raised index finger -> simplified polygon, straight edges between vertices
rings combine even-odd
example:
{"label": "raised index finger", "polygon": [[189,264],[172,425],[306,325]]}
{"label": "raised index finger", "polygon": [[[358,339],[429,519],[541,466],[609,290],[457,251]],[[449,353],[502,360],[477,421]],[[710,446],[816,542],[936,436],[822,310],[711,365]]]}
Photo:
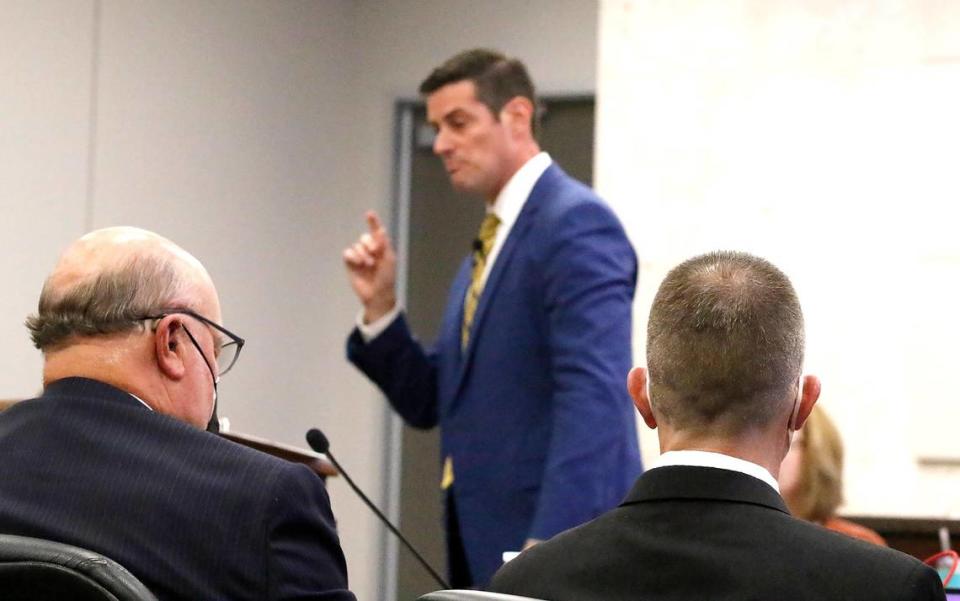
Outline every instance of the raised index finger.
{"label": "raised index finger", "polygon": [[370,233],[376,235],[381,235],[385,232],[381,220],[375,211],[369,210],[365,215]]}
{"label": "raised index finger", "polygon": [[378,245],[382,245],[389,244],[387,233],[379,217],[375,211],[370,210],[365,215],[369,230],[374,242]]}

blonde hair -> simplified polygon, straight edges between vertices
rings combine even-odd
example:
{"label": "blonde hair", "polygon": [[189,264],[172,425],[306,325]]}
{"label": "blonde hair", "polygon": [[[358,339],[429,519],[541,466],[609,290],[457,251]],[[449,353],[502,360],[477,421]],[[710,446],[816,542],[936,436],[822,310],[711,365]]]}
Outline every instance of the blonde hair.
{"label": "blonde hair", "polygon": [[843,502],[843,444],[838,430],[824,410],[816,405],[801,431],[803,456],[801,461],[799,481],[790,508],[792,513],[797,517],[810,521],[822,523],[835,516],[838,506]]}

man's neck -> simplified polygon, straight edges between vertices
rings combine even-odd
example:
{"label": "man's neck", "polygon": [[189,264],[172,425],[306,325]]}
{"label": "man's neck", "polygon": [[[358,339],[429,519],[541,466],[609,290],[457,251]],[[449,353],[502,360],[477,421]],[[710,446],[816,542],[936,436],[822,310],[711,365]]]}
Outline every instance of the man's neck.
{"label": "man's neck", "polygon": [[773,442],[773,435],[768,433],[746,432],[737,436],[736,440],[731,440],[719,437],[698,436],[694,437],[676,433],[665,432],[663,427],[659,428],[661,453],[684,450],[712,452],[734,457],[763,467],[775,478],[779,477],[780,465],[785,454],[782,443]]}
{"label": "man's neck", "polygon": [[44,359],[43,380],[44,386],[56,381],[71,377],[80,377],[99,381],[134,395],[152,409],[164,413],[167,408],[160,399],[163,395],[158,395],[154,387],[144,383],[150,380],[146,377],[137,377],[143,372],[136,364],[136,349],[114,344],[113,348],[98,341],[77,341],[64,349],[46,353]]}
{"label": "man's neck", "polygon": [[485,201],[488,206],[493,206],[504,188],[516,174],[521,169],[534,157],[542,151],[534,140],[529,143],[522,146],[514,155],[510,165],[511,169],[508,170],[509,174],[496,190],[495,192],[485,198]]}

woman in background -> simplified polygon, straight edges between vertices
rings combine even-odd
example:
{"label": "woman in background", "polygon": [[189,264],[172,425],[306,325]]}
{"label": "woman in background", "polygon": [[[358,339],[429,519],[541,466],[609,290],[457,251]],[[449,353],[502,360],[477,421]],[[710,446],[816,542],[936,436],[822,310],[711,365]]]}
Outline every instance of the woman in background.
{"label": "woman in background", "polygon": [[804,426],[799,432],[781,467],[779,482],[781,493],[794,517],[821,524],[828,528],[856,538],[886,546],[884,539],[873,530],[838,517],[835,512],[843,501],[843,447],[839,432],[827,415],[819,406],[815,406]]}

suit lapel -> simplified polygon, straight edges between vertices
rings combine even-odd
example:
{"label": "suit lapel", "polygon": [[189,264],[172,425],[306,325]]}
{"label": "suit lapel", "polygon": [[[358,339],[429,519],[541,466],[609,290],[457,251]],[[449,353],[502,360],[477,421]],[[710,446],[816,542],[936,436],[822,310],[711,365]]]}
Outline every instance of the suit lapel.
{"label": "suit lapel", "polygon": [[531,222],[530,217],[525,208],[521,213],[510,232],[500,251],[484,285],[471,326],[469,344],[465,350],[464,365],[469,364],[473,356],[473,351],[479,338],[483,336],[483,326],[489,307],[502,279],[503,274],[512,260],[516,250],[529,229]]}
{"label": "suit lapel", "polygon": [[461,324],[463,323],[465,300],[468,289],[471,283],[472,255],[466,258],[460,268],[452,286],[451,295],[451,299],[456,305],[456,312],[455,319],[450,320],[451,328],[448,335],[452,341],[455,339],[455,343],[450,345],[450,351],[456,359],[458,365],[462,365],[464,358],[460,343]]}
{"label": "suit lapel", "polygon": [[[459,393],[471,365],[478,339],[483,336],[484,330],[483,324],[493,299],[501,282],[503,275],[533,223],[540,206],[549,194],[553,183],[563,173],[556,164],[552,164],[538,179],[497,256],[483,288],[471,327],[468,347],[464,351],[454,395],[454,399],[459,398]],[[461,298],[466,295],[466,288],[463,288]],[[461,301],[460,315],[462,319],[463,310]]]}
{"label": "suit lapel", "polygon": [[440,356],[439,364],[450,367],[441,370],[441,391],[451,391],[451,394],[443,393],[439,397],[441,415],[448,415],[456,401],[456,391],[459,386],[459,382],[462,377],[464,356],[461,350],[460,339],[461,328],[464,312],[464,299],[470,284],[472,259],[469,255],[461,265],[451,285],[441,332],[438,338],[437,351]]}

